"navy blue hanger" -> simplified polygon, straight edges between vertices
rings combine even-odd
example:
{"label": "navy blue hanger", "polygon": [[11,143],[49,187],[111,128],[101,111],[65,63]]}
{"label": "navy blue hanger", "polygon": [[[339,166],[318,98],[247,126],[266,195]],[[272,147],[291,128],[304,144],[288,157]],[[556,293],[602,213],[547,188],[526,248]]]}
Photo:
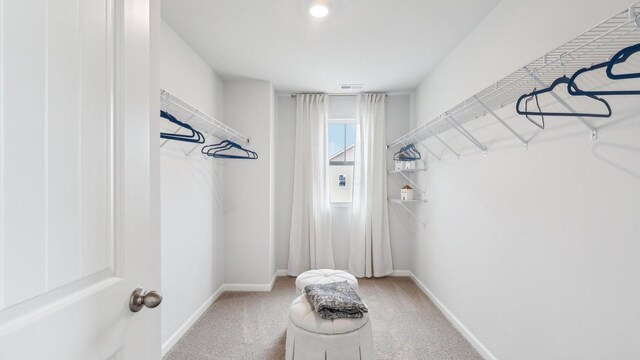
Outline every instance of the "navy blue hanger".
{"label": "navy blue hanger", "polygon": [[536,97],[539,95],[551,92],[555,89],[555,87],[561,84],[569,84],[570,78],[563,76],[554,81],[550,87],[539,90],[535,90],[531,93],[522,95],[517,101],[516,106],[516,110],[518,114],[523,115],[546,116],[558,116],[593,117],[606,118],[611,117],[612,113],[611,108],[605,100],[592,95],[578,95],[581,96],[585,96],[604,104],[607,109],[607,113],[603,113],[569,112],[545,112],[540,110],[537,112],[532,112],[527,109],[524,111],[520,110],[520,105],[523,100],[532,97]]}
{"label": "navy blue hanger", "polygon": [[606,70],[607,76],[611,79],[615,80],[636,78],[640,78],[640,73],[614,74],[613,73],[613,69],[614,65],[624,62],[633,54],[640,51],[640,43],[632,46],[625,48],[616,53],[609,62]]}
{"label": "navy blue hanger", "polygon": [[581,69],[574,73],[569,82],[568,87],[568,92],[572,95],[597,95],[601,96],[634,95],[640,95],[640,90],[611,90],[607,91],[601,90],[580,90],[575,81],[581,75],[585,73],[604,68],[606,68],[607,76],[611,79],[615,80],[636,78],[640,77],[640,73],[620,74],[621,75],[612,74],[612,69],[614,65],[623,63],[634,53],[640,50],[640,44],[623,49],[611,58],[611,60],[594,65],[590,67]]}
{"label": "navy blue hanger", "polygon": [[411,161],[420,160],[421,158],[421,154],[414,145],[415,144],[410,144],[405,147],[403,159],[406,161]]}
{"label": "navy blue hanger", "polygon": [[201,149],[201,153],[206,154],[208,154],[209,151],[213,149],[217,149],[227,147],[232,142],[228,140],[224,140],[219,143],[203,146]]}
{"label": "navy blue hanger", "polygon": [[[240,145],[236,143],[229,140],[224,140],[219,143],[205,146],[201,149],[201,153],[202,153],[215,158],[243,159],[253,160],[258,159],[258,154],[255,152],[244,148]],[[231,149],[236,149],[242,151],[247,155],[238,155],[224,153]]]}
{"label": "navy blue hanger", "polygon": [[[230,141],[228,141],[226,146],[212,148],[212,149],[208,150],[207,155],[217,158],[244,159],[251,160],[258,159],[258,154],[255,152],[244,148],[240,145]],[[224,152],[234,148],[242,151],[247,155],[239,155],[227,154]]]}
{"label": "navy blue hanger", "polygon": [[397,161],[413,161],[421,159],[421,154],[413,144],[410,144],[403,147],[397,152],[394,154],[393,159]]}
{"label": "navy blue hanger", "polygon": [[189,125],[180,121],[172,115],[164,111],[160,111],[161,117],[162,117],[177,125],[190,131],[192,133],[188,135],[168,133],[161,133],[160,137],[164,139],[180,141],[195,143],[204,143],[205,139],[202,133],[199,132]]}

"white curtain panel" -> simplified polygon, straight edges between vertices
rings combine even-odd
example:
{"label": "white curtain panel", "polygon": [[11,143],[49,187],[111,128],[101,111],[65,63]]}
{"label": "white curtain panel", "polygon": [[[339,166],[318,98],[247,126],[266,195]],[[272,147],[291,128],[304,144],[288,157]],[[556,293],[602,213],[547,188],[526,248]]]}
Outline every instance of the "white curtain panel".
{"label": "white curtain panel", "polygon": [[303,272],[311,269],[328,268],[334,268],[333,250],[331,236],[331,212],[328,176],[328,105],[327,96],[322,94],[302,94],[297,96],[296,137],[293,200],[289,248],[288,275],[296,276]]}
{"label": "white curtain panel", "polygon": [[349,269],[357,277],[379,277],[390,275],[393,270],[390,240],[387,195],[385,98],[385,94],[360,94],[358,98],[358,108],[355,155],[352,224],[352,231],[349,260]]}

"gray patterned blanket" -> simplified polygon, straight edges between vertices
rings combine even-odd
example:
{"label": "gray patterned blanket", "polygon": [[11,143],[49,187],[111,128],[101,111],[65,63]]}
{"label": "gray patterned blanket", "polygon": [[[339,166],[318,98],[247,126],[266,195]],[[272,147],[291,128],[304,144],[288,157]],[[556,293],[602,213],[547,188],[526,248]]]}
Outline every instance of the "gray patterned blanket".
{"label": "gray patterned blanket", "polygon": [[354,289],[349,285],[347,281],[324,284],[312,284],[305,286],[304,290],[308,299],[315,310],[322,319],[355,318],[362,318],[364,313],[368,311],[367,307]]}

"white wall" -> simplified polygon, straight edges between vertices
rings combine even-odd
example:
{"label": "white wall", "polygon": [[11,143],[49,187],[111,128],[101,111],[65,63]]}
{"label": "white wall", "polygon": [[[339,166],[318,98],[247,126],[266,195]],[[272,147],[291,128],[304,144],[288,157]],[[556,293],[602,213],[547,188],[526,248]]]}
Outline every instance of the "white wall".
{"label": "white wall", "polygon": [[276,95],[275,144],[275,233],[276,255],[276,269],[287,269],[288,265],[289,235],[290,231],[294,174],[296,123],[295,125],[296,109],[296,100],[289,95],[280,94]]}
{"label": "white wall", "polygon": [[[547,118],[548,128],[541,132],[521,118],[516,117],[511,105],[499,113],[527,138],[537,133],[527,152],[497,121],[486,118],[468,124],[469,129],[489,146],[489,155],[483,158],[461,138],[450,131],[443,135],[457,148],[471,154],[458,161],[450,156],[440,161],[429,157],[429,171],[425,177],[429,202],[423,208],[428,227],[416,236],[411,269],[452,314],[498,359],[633,359],[640,353],[640,307],[640,261],[640,223],[637,218],[640,208],[640,121],[634,99],[617,97],[610,100],[615,115],[613,119],[597,121],[602,124],[598,141],[590,141],[587,129],[574,119]],[[427,78],[417,91],[419,122],[426,121],[496,80],[582,32],[626,6],[628,1],[614,0],[584,1],[570,0],[561,2],[548,0],[532,2],[504,0],[442,64]],[[438,151],[433,141],[426,141]]]}
{"label": "white wall", "polygon": [[[393,260],[394,270],[409,270],[411,266],[411,253],[413,246],[413,235],[417,229],[416,223],[410,215],[402,208],[396,204],[389,203],[389,216],[391,240],[391,247]],[[386,101],[387,139],[388,144],[410,130],[411,119],[412,113],[411,109],[412,103],[412,96],[408,95],[388,95]],[[390,174],[388,177],[388,197],[396,199],[400,197],[400,189],[405,185],[409,184],[400,174]],[[393,160],[393,149],[387,151],[388,158],[387,169],[391,170],[395,168]],[[415,205],[407,205],[411,207]]]}
{"label": "white wall", "polygon": [[[162,248],[162,289],[164,296],[162,307],[162,338],[166,352],[197,318],[224,284],[229,284],[229,288],[256,290],[252,285],[259,285],[266,291],[276,269],[274,235],[274,144],[273,139],[275,135],[273,89],[269,82],[253,80],[224,81],[163,21],[161,26],[160,63],[160,87],[252,138],[249,148],[259,153],[259,161],[213,159],[202,156],[197,150],[186,158],[183,153],[192,149],[193,145],[170,140],[161,150],[161,226]],[[174,131],[171,123],[159,119],[162,131]]]}
{"label": "white wall", "polygon": [[[171,341],[189,319],[214,293],[224,283],[224,248],[222,214],[223,165],[219,162],[204,158],[197,150],[186,159],[182,152],[190,149],[192,145],[170,140],[161,150],[161,229],[162,251],[162,290],[164,299],[160,310],[162,314],[162,343]],[[223,96],[224,84],[221,78],[163,21],[161,25],[160,54],[160,86],[166,90],[205,112],[217,118],[223,116]],[[166,128],[170,124],[158,117],[162,127]]]}
{"label": "white wall", "polygon": [[274,187],[271,179],[275,177],[273,173],[274,152],[273,135],[274,131],[273,88],[269,82],[257,80],[235,80],[225,82],[225,123],[249,137],[251,141],[247,147],[259,154],[259,160],[219,160],[225,163],[224,191],[225,241],[225,282],[229,284],[252,285],[264,285],[270,283],[275,273],[274,215],[273,210]]}
{"label": "white wall", "polygon": [[[290,224],[291,218],[295,137],[296,101],[291,96],[282,94],[277,96],[276,135],[276,157],[275,200],[276,218],[275,222],[276,264],[278,269],[287,269]],[[408,270],[410,266],[410,253],[414,224],[406,221],[406,216],[401,209],[394,208],[391,203],[389,208],[394,270]],[[332,234],[335,264],[337,269],[347,269],[351,228],[351,206],[335,205],[332,208]],[[411,101],[409,95],[389,95],[387,99],[387,139],[391,141],[409,130],[411,115]],[[356,118],[356,108],[355,97],[331,97],[329,105],[330,118]],[[389,189],[394,190],[398,185],[400,180],[389,177]]]}

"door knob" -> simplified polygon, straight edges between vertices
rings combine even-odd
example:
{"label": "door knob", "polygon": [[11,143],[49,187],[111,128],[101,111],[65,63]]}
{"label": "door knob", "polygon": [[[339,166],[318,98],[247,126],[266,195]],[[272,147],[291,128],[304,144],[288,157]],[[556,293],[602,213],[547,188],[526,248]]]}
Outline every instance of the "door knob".
{"label": "door knob", "polygon": [[132,312],[139,312],[143,307],[154,308],[158,306],[162,301],[162,296],[159,292],[155,291],[151,291],[147,292],[144,288],[136,288],[131,295],[129,303],[129,307]]}

